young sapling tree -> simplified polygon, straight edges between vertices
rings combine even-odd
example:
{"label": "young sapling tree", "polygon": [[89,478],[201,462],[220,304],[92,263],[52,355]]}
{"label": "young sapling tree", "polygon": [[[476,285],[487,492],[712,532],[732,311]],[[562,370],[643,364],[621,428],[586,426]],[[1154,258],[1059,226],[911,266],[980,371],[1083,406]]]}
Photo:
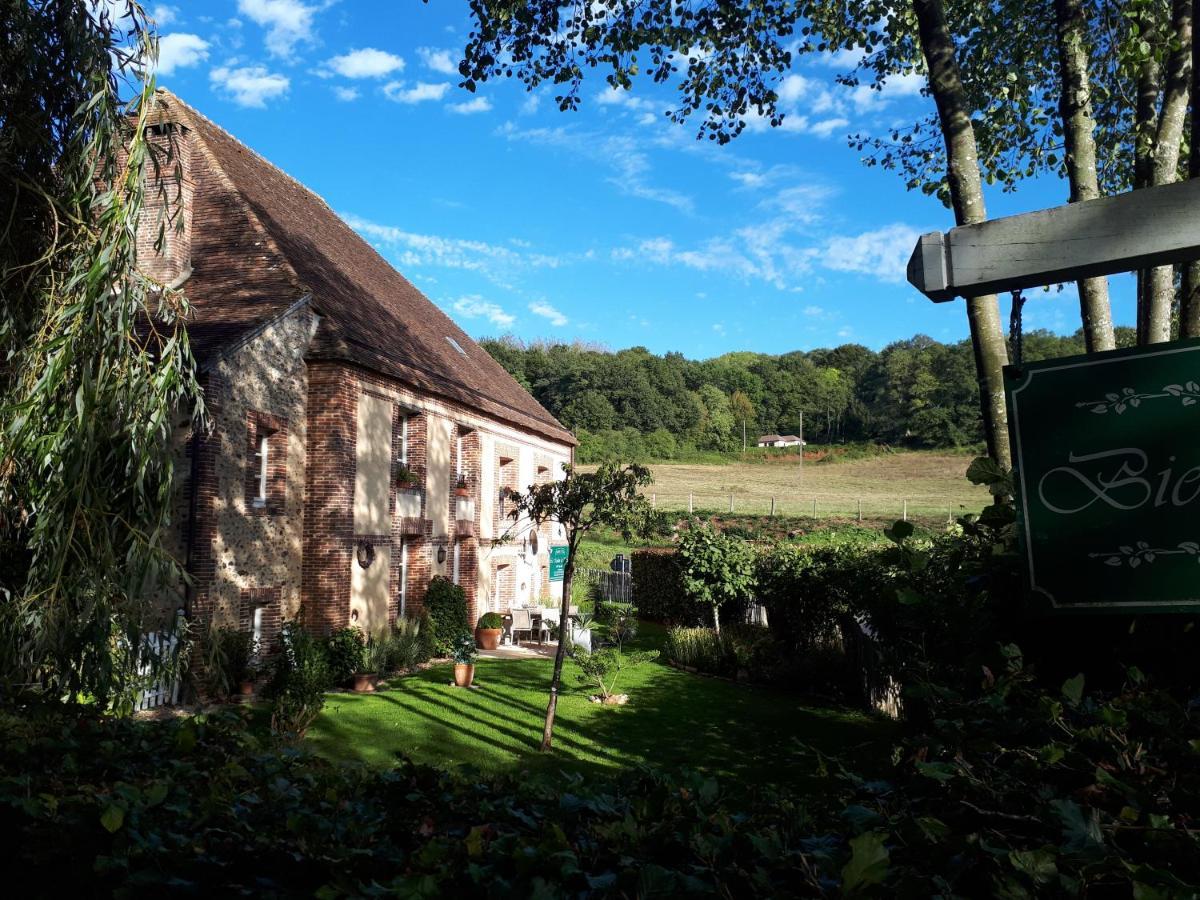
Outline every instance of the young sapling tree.
{"label": "young sapling tree", "polygon": [[564,464],[565,478],[530,487],[526,492],[512,494],[509,516],[513,521],[506,537],[521,529],[536,530],[546,523],[558,523],[564,529],[567,547],[563,584],[563,601],[559,640],[554,665],[541,745],[543,751],[551,750],[554,721],[563,665],[569,634],[568,615],[578,548],[583,536],[598,527],[615,529],[628,541],[636,537],[667,532],[667,518],[654,510],[639,489],[654,482],[650,470],[646,466],[609,463],[600,466],[595,472],[581,473],[572,466]]}

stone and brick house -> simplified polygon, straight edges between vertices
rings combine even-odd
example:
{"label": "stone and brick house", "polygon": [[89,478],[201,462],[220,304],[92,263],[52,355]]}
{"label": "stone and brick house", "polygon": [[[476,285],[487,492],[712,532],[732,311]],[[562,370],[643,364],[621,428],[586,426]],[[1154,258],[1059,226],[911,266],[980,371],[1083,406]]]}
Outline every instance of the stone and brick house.
{"label": "stone and brick house", "polygon": [[549,546],[563,537],[555,524],[536,532],[506,517],[507,492],[560,476],[576,440],[494,360],[336,215],[321,199],[165,90],[158,92],[155,128],[174,142],[182,174],[183,227],[168,229],[162,247],[154,247],[158,218],[151,213],[139,242],[139,268],[156,279],[181,288],[191,304],[188,334],[199,365],[210,429],[190,432],[181,440],[180,479],[171,541],[192,577],[191,587],[170,592],[169,601],[199,623],[241,624],[270,648],[283,620],[296,618],[318,634],[354,623],[369,632],[420,610],[431,577],[441,574],[464,586],[472,620],[486,610],[504,611],[518,599],[557,599],[562,587],[547,580]]}

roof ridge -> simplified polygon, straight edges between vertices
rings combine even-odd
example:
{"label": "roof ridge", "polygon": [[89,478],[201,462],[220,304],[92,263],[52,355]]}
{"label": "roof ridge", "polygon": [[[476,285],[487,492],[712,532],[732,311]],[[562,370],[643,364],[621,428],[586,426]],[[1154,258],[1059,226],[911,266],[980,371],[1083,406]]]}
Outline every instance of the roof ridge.
{"label": "roof ridge", "polygon": [[[205,140],[200,129],[194,128],[194,122],[190,122],[194,144],[199,147],[209,165],[254,227],[283,265],[288,281],[300,292],[309,292],[309,288],[303,282],[291,261],[225,170]],[[249,148],[229,132],[206,117],[166,88],[158,87],[155,91],[157,101],[160,95],[175,103],[187,119],[200,119],[206,126],[216,130],[263,162],[270,163]]]}

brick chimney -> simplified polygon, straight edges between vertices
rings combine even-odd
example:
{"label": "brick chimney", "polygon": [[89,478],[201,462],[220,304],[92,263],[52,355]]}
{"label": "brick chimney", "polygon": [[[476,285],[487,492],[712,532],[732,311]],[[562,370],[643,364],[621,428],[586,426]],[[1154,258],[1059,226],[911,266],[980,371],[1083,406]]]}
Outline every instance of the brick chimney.
{"label": "brick chimney", "polygon": [[178,123],[167,121],[148,126],[146,136],[149,147],[145,164],[145,189],[137,236],[137,268],[144,275],[167,286],[178,287],[191,271],[191,249],[194,184],[192,174],[192,139],[190,129]]}

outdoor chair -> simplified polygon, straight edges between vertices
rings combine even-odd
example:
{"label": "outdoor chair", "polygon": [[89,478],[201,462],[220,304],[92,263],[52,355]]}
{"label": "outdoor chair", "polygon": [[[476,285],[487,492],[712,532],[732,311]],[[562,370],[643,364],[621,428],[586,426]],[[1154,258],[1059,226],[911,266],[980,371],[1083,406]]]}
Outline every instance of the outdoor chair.
{"label": "outdoor chair", "polygon": [[533,612],[527,608],[515,608],[511,610],[513,619],[511,627],[511,633],[514,644],[519,644],[519,635],[523,632],[528,634],[531,640],[536,632],[539,645],[543,642],[543,635],[548,636],[548,629],[544,622],[533,622]]}

